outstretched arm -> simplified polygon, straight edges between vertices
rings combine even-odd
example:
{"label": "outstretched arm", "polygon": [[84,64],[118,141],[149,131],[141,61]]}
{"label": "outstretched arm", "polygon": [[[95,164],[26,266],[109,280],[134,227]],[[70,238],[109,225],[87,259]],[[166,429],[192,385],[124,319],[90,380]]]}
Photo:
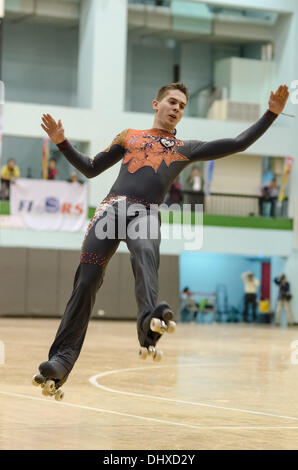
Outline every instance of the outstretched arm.
{"label": "outstretched arm", "polygon": [[109,147],[103,151],[97,154],[93,159],[83,154],[73,147],[69,141],[65,138],[64,131],[61,120],[56,122],[51,115],[45,113],[42,117],[42,122],[41,127],[45,130],[52,141],[57,145],[59,149],[73,166],[88,178],[95,177],[116,163],[122,158],[124,150],[122,146],[122,142],[125,138],[126,130],[119,134],[117,136]]}
{"label": "outstretched arm", "polygon": [[271,92],[269,103],[269,108],[259,120],[235,138],[227,139],[219,139],[211,142],[191,141],[191,153],[190,157],[192,161],[202,160],[200,161],[213,160],[244,151],[266,132],[277,117],[283,110],[289,95],[288,88],[286,85],[281,85],[275,93]]}

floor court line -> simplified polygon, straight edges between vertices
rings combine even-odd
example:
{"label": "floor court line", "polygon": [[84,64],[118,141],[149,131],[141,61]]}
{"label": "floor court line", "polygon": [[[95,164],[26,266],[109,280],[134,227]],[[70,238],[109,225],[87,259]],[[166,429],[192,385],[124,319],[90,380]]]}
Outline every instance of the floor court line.
{"label": "floor court line", "polygon": [[26,399],[38,401],[45,403],[52,404],[56,406],[66,406],[80,409],[84,409],[88,411],[92,411],[102,413],[112,414],[135,419],[139,419],[156,423],[166,425],[176,426],[198,430],[269,430],[283,430],[298,429],[298,426],[233,426],[235,425],[227,426],[206,426],[194,425],[164,420],[119,412],[111,410],[96,408],[72,403],[64,402],[58,402],[52,399],[46,399],[35,397],[28,395],[19,394],[10,392],[6,392],[0,391],[0,395],[2,395],[22,399]]}
{"label": "floor court line", "polygon": [[[130,368],[108,371],[90,377],[89,382],[94,386],[98,388],[106,391],[112,393],[142,398],[151,399],[169,402],[186,405],[214,408],[223,410],[263,416],[298,421],[298,417],[285,416],[276,414],[263,412],[259,411],[236,408],[198,402],[187,401],[156,396],[131,392],[125,392],[120,390],[116,390],[105,386],[98,383],[98,379],[109,375],[126,372],[134,372],[140,370],[144,370],[162,368],[173,367],[177,367],[176,363],[175,365],[158,366],[146,367]],[[201,366],[204,364],[198,364],[183,364],[183,367],[188,367]],[[203,365],[209,367],[213,364],[205,364]]]}

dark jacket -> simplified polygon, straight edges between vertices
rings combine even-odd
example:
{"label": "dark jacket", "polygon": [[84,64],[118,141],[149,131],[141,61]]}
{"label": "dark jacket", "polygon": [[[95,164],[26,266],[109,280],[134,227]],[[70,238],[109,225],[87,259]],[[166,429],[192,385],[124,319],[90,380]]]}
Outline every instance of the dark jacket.
{"label": "dark jacket", "polygon": [[291,297],[290,292],[290,284],[287,282],[283,283],[282,285],[281,280],[281,279],[277,277],[277,278],[274,279],[274,281],[278,286],[279,284],[279,295],[278,299],[281,300],[290,300]]}

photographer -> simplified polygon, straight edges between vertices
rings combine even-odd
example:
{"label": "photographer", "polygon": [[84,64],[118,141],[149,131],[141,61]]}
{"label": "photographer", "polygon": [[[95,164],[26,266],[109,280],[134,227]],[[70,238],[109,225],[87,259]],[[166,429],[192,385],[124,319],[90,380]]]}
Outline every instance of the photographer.
{"label": "photographer", "polygon": [[256,319],[257,294],[257,292],[259,285],[259,280],[255,278],[252,272],[248,271],[241,275],[244,284],[245,294],[245,306],[243,316],[244,322],[248,323],[248,315],[249,305],[253,306],[252,307],[252,311],[253,323]]}
{"label": "photographer", "polygon": [[288,320],[288,325],[291,326],[294,324],[293,315],[290,305],[290,301],[292,297],[290,293],[290,285],[287,281],[284,274],[279,277],[275,277],[274,281],[279,287],[279,293],[276,314],[276,325],[279,326],[280,324],[280,320],[282,309],[283,307],[286,312]]}

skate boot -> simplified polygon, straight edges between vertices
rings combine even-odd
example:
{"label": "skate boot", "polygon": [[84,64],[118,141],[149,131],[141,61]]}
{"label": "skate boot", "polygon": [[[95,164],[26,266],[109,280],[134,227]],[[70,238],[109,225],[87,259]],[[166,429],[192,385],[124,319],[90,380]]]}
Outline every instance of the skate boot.
{"label": "skate boot", "polygon": [[42,394],[45,396],[54,396],[57,401],[61,401],[64,397],[64,392],[60,388],[65,382],[69,374],[65,366],[60,362],[54,359],[49,360],[40,364],[39,369],[40,374],[34,375],[32,379],[32,384],[36,386],[41,386],[42,390]]}
{"label": "skate boot", "polygon": [[141,320],[138,325],[138,334],[140,346],[139,354],[139,358],[145,360],[150,354],[155,362],[160,362],[162,358],[163,353],[155,347],[157,342],[165,332],[170,333],[174,333],[176,328],[176,323],[172,320],[174,315],[169,306],[166,302],[162,302],[156,307],[154,311]]}

